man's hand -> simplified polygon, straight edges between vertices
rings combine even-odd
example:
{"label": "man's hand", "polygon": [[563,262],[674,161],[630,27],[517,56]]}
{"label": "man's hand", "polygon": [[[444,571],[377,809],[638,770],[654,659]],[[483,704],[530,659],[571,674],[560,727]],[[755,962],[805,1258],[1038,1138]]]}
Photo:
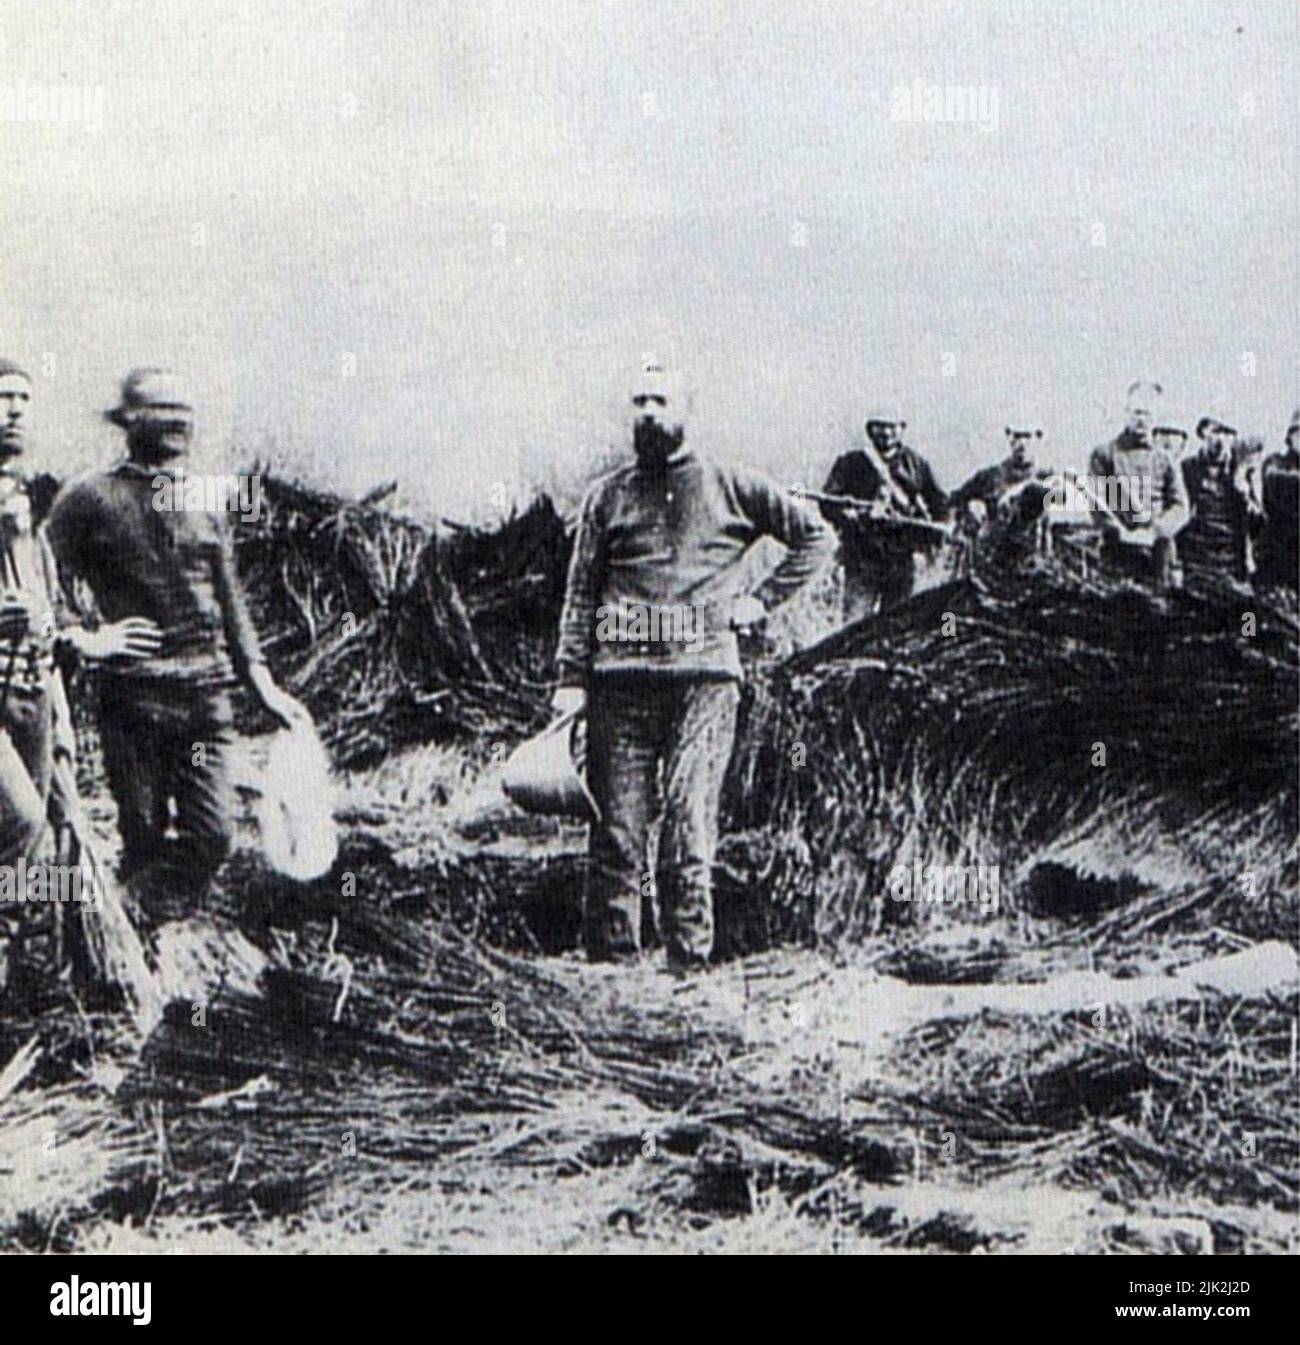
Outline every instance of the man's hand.
{"label": "man's hand", "polygon": [[553,694],[551,703],[554,718],[558,719],[570,715],[575,717],[585,711],[586,699],[586,692],[582,687],[568,686],[561,686]]}
{"label": "man's hand", "polygon": [[733,607],[730,622],[732,629],[745,634],[754,634],[765,622],[768,615],[767,610],[757,598],[746,596],[737,600]]}
{"label": "man's hand", "polygon": [[286,729],[290,729],[307,718],[307,712],[296,699],[278,687],[265,664],[256,664],[250,670],[248,679],[250,688],[263,708]]}
{"label": "man's hand", "polygon": [[68,639],[83,657],[94,660],[114,659],[135,661],[156,656],[161,650],[162,632],[153,621],[139,617],[127,617],[117,622],[104,625],[93,631],[80,628],[67,632]]}
{"label": "man's hand", "polygon": [[0,605],[0,640],[7,642],[16,642],[26,636],[30,628],[31,616],[28,607],[21,602],[9,600]]}

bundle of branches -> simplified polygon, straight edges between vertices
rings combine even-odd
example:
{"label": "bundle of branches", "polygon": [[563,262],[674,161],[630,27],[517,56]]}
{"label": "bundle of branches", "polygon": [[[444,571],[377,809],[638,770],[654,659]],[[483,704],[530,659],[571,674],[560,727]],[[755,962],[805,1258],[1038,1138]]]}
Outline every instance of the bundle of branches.
{"label": "bundle of branches", "polygon": [[1243,1001],[1232,996],[1211,996],[1200,1002],[1052,1018],[991,1016],[931,1026],[910,1036],[893,1059],[903,1079],[883,1106],[918,1123],[933,1138],[947,1133],[952,1155],[974,1169],[1035,1172],[1044,1178],[1115,1182],[1131,1200],[1195,1197],[1220,1202],[1264,1203],[1285,1211],[1300,1208],[1300,1146],[1293,1123],[1294,1081],[1291,1066],[1293,1018],[1284,993]]}
{"label": "bundle of branches", "polygon": [[[557,959],[542,963],[495,951],[447,926],[404,918],[399,896],[357,903],[348,920],[304,926],[252,991],[228,988],[205,998],[201,1021],[191,1000],[173,1004],[117,1092],[114,1126],[133,1113],[135,1144],[69,1206],[75,1224],[105,1216],[218,1220],[233,1226],[328,1206],[362,1217],[412,1182],[456,1185],[473,1161],[490,1162],[492,1175],[540,1164],[560,1174],[657,1158],[645,1171],[660,1197],[704,1219],[749,1212],[757,1191],[773,1184],[811,1214],[824,1213],[827,1181],[877,1184],[905,1176],[953,1133],[961,1163],[1065,1180],[1149,1169],[1131,1191],[1257,1198],[1282,1208],[1292,1196],[1284,1125],[1290,1025],[1283,996],[1110,1010],[1102,1028],[1087,1014],[953,1006],[950,995],[935,997],[911,1033],[906,1005],[857,967],[786,949],[681,983],[652,966],[603,970]],[[1243,1185],[1253,1154],[1232,1162],[1229,1137],[1212,1138],[1213,1165],[1195,1167],[1196,1147],[1225,1114],[1233,1126],[1252,1123],[1262,1166],[1253,1186]],[[1162,1143],[1170,1161],[1163,1175],[1128,1151]],[[43,1245],[49,1226],[28,1224],[26,1245]]]}
{"label": "bundle of branches", "polygon": [[544,683],[552,677],[552,661],[573,537],[548,495],[540,495],[526,508],[491,530],[454,524],[447,551],[447,569],[463,597],[475,633],[489,665],[510,679]]}
{"label": "bundle of branches", "polygon": [[1297,803],[1296,739],[1300,633],[1294,602],[1242,592],[1156,594],[1132,584],[1082,578],[1043,558],[1019,570],[975,564],[969,576],[919,595],[903,607],[846,628],[780,666],[759,683],[733,765],[726,805],[729,829],[783,835],[782,861],[767,877],[778,902],[796,908],[804,933],[861,935],[910,906],[887,899],[887,878],[896,864],[1000,865],[1002,874],[1070,834],[1124,838],[1128,829],[1155,825],[1215,859],[1230,849],[1215,841],[1242,816],[1259,822],[1257,858],[1265,868],[1294,853],[1291,823]]}
{"label": "bundle of branches", "polygon": [[822,973],[776,957],[724,982],[705,979],[680,987],[651,967],[607,978],[576,963],[540,964],[493,951],[449,928],[393,919],[375,905],[327,934],[319,927],[264,977],[256,995],[230,988],[211,997],[198,1024],[190,1001],[174,1003],[117,1092],[117,1115],[134,1112],[143,1142],[156,1133],[161,1167],[132,1162],[99,1177],[112,1209],[147,1208],[154,1217],[212,1217],[236,1224],[332,1202],[362,1202],[418,1177],[453,1180],[452,1165],[486,1157],[499,1168],[540,1163],[566,1171],[629,1162],[653,1144],[686,1170],[686,1202],[715,1213],[745,1212],[753,1179],[803,1190],[844,1166],[878,1179],[906,1165],[903,1143],[843,1127],[835,1075],[822,1067],[795,1073],[777,1085],[745,1074],[757,1043],[782,1054],[785,1018],[768,1008]]}
{"label": "bundle of branches", "polygon": [[[279,677],[309,704],[337,763],[347,766],[372,762],[405,743],[434,740],[474,743],[503,733],[520,732],[537,716],[544,700],[536,647],[502,638],[502,622],[525,588],[551,582],[557,531],[562,544],[563,525],[543,501],[496,533],[445,532],[390,514],[371,499],[352,504],[333,495],[266,477],[260,520],[239,532],[238,561],[269,658]],[[473,603],[467,603],[454,574],[472,578]]]}

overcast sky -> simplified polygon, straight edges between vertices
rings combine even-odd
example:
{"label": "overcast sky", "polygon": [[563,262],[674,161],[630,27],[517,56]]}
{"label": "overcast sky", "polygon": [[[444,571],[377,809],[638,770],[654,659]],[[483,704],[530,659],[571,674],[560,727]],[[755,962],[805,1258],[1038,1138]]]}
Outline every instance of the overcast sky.
{"label": "overcast sky", "polygon": [[[1209,402],[1276,442],[1299,395],[1300,6],[1293,0],[1002,0],[827,3],[823,0],[293,0],[4,1],[0,47],[0,351],[38,367],[42,449],[62,471],[107,459],[114,442],[95,418],[131,364],[171,363],[192,377],[207,429],[205,462],[271,451],[352,488],[399,476],[408,506],[466,515],[489,507],[491,484],[555,464],[574,472],[619,440],[622,395],[643,352],[673,361],[697,388],[696,440],[759,462],[786,481],[819,479],[874,405],[895,406],[948,485],[1002,452],[1002,427],[1012,412],[1041,416],[1053,457],[1070,462],[1117,426],[1126,383],[1143,374],[1166,384],[1169,416],[1187,425]],[[987,123],[898,121],[897,87],[981,89]],[[89,89],[79,120],[14,120],[27,88]]]}

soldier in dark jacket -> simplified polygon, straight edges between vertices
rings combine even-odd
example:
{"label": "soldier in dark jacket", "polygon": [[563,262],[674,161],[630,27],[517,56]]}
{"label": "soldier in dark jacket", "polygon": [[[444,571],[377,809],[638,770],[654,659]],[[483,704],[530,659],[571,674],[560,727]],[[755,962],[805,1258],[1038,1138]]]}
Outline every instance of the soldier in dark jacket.
{"label": "soldier in dark jacket", "polygon": [[840,551],[844,572],[844,622],[851,622],[878,610],[885,611],[910,597],[915,586],[916,554],[926,546],[918,541],[919,532],[891,525],[889,519],[947,523],[951,506],[926,459],[900,438],[907,422],[887,413],[875,413],[865,423],[866,446],[841,455],[833,465],[823,493],[864,502],[862,511],[831,506],[828,510],[840,533]]}
{"label": "soldier in dark jacket", "polygon": [[994,515],[1000,502],[1008,491],[1034,478],[1046,478],[1047,470],[1038,467],[1034,460],[1035,443],[1043,438],[1042,428],[1026,420],[1004,427],[1010,453],[1003,460],[976,472],[950,497],[953,510],[969,509],[978,503],[985,518]]}
{"label": "soldier in dark jacket", "polygon": [[1183,474],[1168,453],[1153,444],[1154,407],[1163,393],[1159,384],[1137,381],[1128,388],[1125,428],[1115,438],[1094,448],[1089,455],[1088,480],[1097,509],[1096,520],[1104,536],[1102,556],[1111,570],[1163,586],[1174,583],[1177,553],[1175,539],[1186,524],[1190,513]]}
{"label": "soldier in dark jacket", "polygon": [[1264,519],[1261,450],[1240,439],[1236,430],[1214,415],[1205,415],[1196,426],[1200,448],[1181,463],[1193,516],[1179,538],[1179,553],[1187,579],[1233,579],[1245,583],[1253,577],[1256,567],[1254,550]]}

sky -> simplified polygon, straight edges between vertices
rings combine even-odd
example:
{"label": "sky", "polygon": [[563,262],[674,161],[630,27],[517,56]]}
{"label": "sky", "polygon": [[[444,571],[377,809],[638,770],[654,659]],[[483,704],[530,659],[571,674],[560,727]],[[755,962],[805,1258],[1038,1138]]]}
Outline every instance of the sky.
{"label": "sky", "polygon": [[[573,485],[626,444],[625,395],[645,354],[669,362],[695,392],[689,434],[701,447],[760,465],[784,482],[818,483],[873,409],[895,410],[948,486],[1001,455],[1009,418],[1039,418],[1047,460],[1070,464],[1120,427],[1126,385],[1142,376],[1166,387],[1162,417],[1187,426],[1211,407],[1276,443],[1300,394],[1300,6],[1293,0],[855,0],[293,0],[4,1],[0,25],[0,351],[36,375],[39,455],[61,473],[112,460],[116,435],[98,416],[134,364],[177,367],[195,390],[202,435],[196,466],[248,465],[257,457],[350,492],[396,478],[409,512],[484,517],[540,480]],[[926,90],[976,89],[982,120],[924,120]]]}

